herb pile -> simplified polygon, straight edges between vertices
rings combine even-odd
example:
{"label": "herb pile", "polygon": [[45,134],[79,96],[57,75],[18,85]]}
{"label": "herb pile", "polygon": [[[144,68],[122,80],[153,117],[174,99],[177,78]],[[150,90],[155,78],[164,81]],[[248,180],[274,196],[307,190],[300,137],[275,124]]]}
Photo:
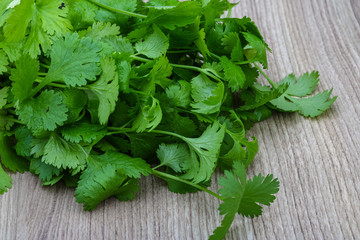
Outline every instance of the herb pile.
{"label": "herb pile", "polygon": [[[261,215],[263,205],[270,205],[279,189],[279,182],[271,174],[265,177],[260,174],[247,180],[246,169],[253,160],[258,150],[257,138],[247,139],[246,132],[253,124],[269,117],[273,111],[297,112],[306,117],[316,117],[330,107],[337,97],[330,98],[331,90],[311,96],[320,79],[317,72],[308,73],[297,78],[292,74],[275,84],[262,70],[267,68],[267,54],[270,50],[255,24],[248,18],[220,18],[225,12],[235,6],[226,0],[204,0],[180,2],[176,0],[151,0],[147,3],[137,0],[118,1],[112,0],[76,0],[72,1],[46,0],[23,0],[17,5],[11,0],[2,0],[0,4],[0,193],[7,192],[13,182],[4,169],[16,172],[29,171],[39,176],[44,185],[53,185],[60,181],[75,188],[75,197],[85,210],[91,210],[110,196],[125,201],[133,199],[139,188],[138,179],[142,176],[154,175],[166,181],[170,191],[177,193],[204,191],[223,201],[218,209],[224,217],[221,226],[216,229],[210,239],[223,239],[237,213],[249,218]],[[226,174],[219,180],[220,190],[216,193],[207,189],[216,167]],[[260,73],[268,80],[269,86],[257,83]]]}

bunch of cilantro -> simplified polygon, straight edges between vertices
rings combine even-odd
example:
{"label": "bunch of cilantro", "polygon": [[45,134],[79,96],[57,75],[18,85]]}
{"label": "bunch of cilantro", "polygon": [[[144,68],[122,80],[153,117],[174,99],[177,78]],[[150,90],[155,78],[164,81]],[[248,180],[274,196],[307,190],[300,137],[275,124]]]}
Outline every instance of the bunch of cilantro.
{"label": "bunch of cilantro", "polygon": [[[329,108],[336,98],[330,98],[331,90],[312,95],[319,80],[318,72],[306,73],[298,78],[291,74],[276,84],[262,71],[268,67],[266,53],[270,50],[255,24],[248,18],[220,18],[226,10],[230,14],[233,5],[226,0],[201,0],[180,2],[176,0],[151,0],[146,3],[138,0],[117,1],[113,0],[75,0],[71,1],[49,0],[2,0],[0,6],[0,193],[6,192],[12,181],[3,168],[16,172],[29,171],[39,176],[44,185],[53,185],[60,181],[75,189],[75,197],[85,210],[91,210],[110,196],[125,201],[133,199],[139,188],[137,179],[151,174],[167,181],[170,191],[177,193],[204,191],[223,201],[218,209],[225,218],[209,239],[223,239],[237,213],[250,218],[261,215],[263,205],[270,205],[279,189],[279,182],[270,175],[265,177],[260,174],[247,180],[246,169],[253,160],[258,150],[257,138],[247,139],[246,132],[253,124],[269,117],[273,111],[298,112],[306,117],[315,117]],[[218,183],[221,187],[217,193],[207,189],[216,168],[225,173]],[[257,83],[260,73],[268,80],[270,86]]]}

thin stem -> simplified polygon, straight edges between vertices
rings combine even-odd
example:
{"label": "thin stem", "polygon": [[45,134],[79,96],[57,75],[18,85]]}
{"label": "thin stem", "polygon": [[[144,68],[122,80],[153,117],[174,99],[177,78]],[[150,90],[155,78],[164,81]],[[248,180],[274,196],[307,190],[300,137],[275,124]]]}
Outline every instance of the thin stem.
{"label": "thin stem", "polygon": [[253,61],[249,60],[248,61],[236,62],[234,62],[235,64],[242,65],[253,63],[255,63]]}
{"label": "thin stem", "polygon": [[46,80],[40,82],[39,85],[32,90],[30,96],[29,94],[29,98],[31,98],[36,95],[39,91],[47,85],[51,83],[51,78],[47,79],[44,79]]}
{"label": "thin stem", "polygon": [[171,64],[171,66],[178,68],[188,69],[191,70],[201,72],[202,72],[204,71],[200,68],[193,66],[185,65],[175,64]]}
{"label": "thin stem", "polygon": [[82,110],[81,115],[74,121],[76,122],[81,120],[85,115],[86,114],[85,110]]}
{"label": "thin stem", "polygon": [[181,139],[185,141],[187,141],[185,140],[187,139],[182,136],[178,134],[171,132],[160,130],[152,130],[151,133],[155,133],[167,135],[173,136]]}
{"label": "thin stem", "polygon": [[147,18],[147,16],[145,15],[135,13],[123,10],[117,9],[101,3],[99,3],[93,0],[86,0],[100,7],[110,11],[126,15],[134,17],[142,18],[143,19]]}
{"label": "thin stem", "polygon": [[8,104],[3,107],[3,109],[7,109],[11,108],[15,106],[15,102]]}
{"label": "thin stem", "polygon": [[231,16],[232,10],[232,6],[228,11],[226,18],[230,18]]}
{"label": "thin stem", "polygon": [[152,174],[156,176],[163,179],[169,179],[174,180],[178,182],[184,183],[191,186],[203,191],[204,191],[221,200],[224,201],[224,198],[212,191],[206,188],[191,182],[180,178],[163,172],[158,171],[154,169],[152,169]]}
{"label": "thin stem", "polygon": [[253,63],[254,65],[259,71],[267,80],[275,90],[276,89],[279,87],[265,74],[265,72],[255,63]]}
{"label": "thin stem", "polygon": [[174,64],[170,64],[172,67],[186,69],[196,71],[204,74],[218,81],[222,81],[219,78],[205,70],[198,67],[185,65]]}
{"label": "thin stem", "polygon": [[166,52],[172,54],[181,53],[186,53],[193,52],[197,52],[197,50],[193,49],[195,50],[170,50]]}
{"label": "thin stem", "polygon": [[10,109],[8,109],[7,112],[11,114],[16,115],[16,112],[14,110]]}
{"label": "thin stem", "polygon": [[213,57],[218,59],[219,61],[221,58],[221,57],[211,52],[210,51],[210,55]]}
{"label": "thin stem", "polygon": [[109,132],[106,134],[107,136],[119,134],[122,134],[135,131],[133,128],[117,127],[108,127],[107,129],[111,131],[112,131],[114,132]]}
{"label": "thin stem", "polygon": [[134,89],[131,89],[131,92],[146,96],[150,95],[144,92],[139,91]]}
{"label": "thin stem", "polygon": [[25,125],[24,123],[14,118],[13,118],[6,116],[4,118],[9,121],[20,124]]}
{"label": "thin stem", "polygon": [[46,76],[48,74],[46,73],[39,72],[38,75],[41,76]]}
{"label": "thin stem", "polygon": [[131,128],[117,127],[107,127],[108,130],[113,131],[130,130]]}
{"label": "thin stem", "polygon": [[46,64],[42,63],[40,63],[40,67],[41,66],[48,69],[50,68],[50,66]]}
{"label": "thin stem", "polygon": [[[219,78],[205,70],[198,67],[186,65],[183,65],[170,63],[170,64],[172,67],[186,69],[195,71],[200,72],[218,81],[222,81]],[[143,62],[147,62],[151,61],[151,60],[144,58],[133,55],[129,56],[135,60],[137,60]]]}
{"label": "thin stem", "polygon": [[[51,83],[46,84],[49,86],[60,88],[67,88],[67,85],[63,84]],[[44,81],[37,79],[36,78],[36,82],[40,83]]]}
{"label": "thin stem", "polygon": [[129,56],[135,60],[143,62],[148,62],[152,60],[150,60],[145,58],[139,57],[135,55],[133,55]]}

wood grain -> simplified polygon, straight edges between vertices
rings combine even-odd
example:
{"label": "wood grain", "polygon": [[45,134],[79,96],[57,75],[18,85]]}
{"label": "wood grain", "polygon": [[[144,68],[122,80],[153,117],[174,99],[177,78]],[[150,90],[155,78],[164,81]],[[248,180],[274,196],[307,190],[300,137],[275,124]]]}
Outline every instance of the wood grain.
{"label": "wood grain", "polygon": [[[246,219],[237,217],[226,239],[360,239],[360,83],[360,1],[356,0],[242,0],[233,12],[233,16],[241,17],[245,15],[250,17],[256,22],[273,52],[269,57],[269,66],[268,75],[277,81],[293,71],[296,75],[317,69],[321,75],[319,90],[334,88],[333,95],[340,96],[331,109],[315,120],[303,118],[297,114],[276,114],[268,120],[256,125],[248,134],[259,139],[260,151],[249,170],[250,175],[260,172],[265,173],[273,173],[281,182],[281,189],[274,204],[265,208],[262,216],[255,219]],[[217,211],[219,201],[204,193],[177,195],[170,193],[163,182],[151,177],[141,180],[141,191],[133,202],[120,202],[110,198],[93,212],[84,212],[81,205],[75,202],[73,189],[68,189],[63,186],[49,187],[42,187],[38,179],[30,174],[17,174],[12,176],[14,180],[13,189],[8,193],[0,197],[0,239],[182,239],[206,239],[221,221]]]}

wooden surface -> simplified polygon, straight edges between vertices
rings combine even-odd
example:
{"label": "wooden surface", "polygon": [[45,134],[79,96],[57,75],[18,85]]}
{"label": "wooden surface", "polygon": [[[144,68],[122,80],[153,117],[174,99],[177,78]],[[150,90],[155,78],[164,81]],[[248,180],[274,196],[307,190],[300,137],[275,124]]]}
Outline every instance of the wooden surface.
{"label": "wooden surface", "polygon": [[[268,75],[276,81],[292,72],[299,74],[316,69],[322,74],[318,90],[334,88],[333,95],[339,96],[333,107],[322,116],[314,120],[305,119],[297,114],[276,114],[266,121],[256,125],[249,133],[259,139],[260,151],[249,170],[249,174],[261,172],[265,174],[272,173],[281,181],[281,189],[274,204],[270,207],[265,207],[263,216],[252,220],[237,217],[226,239],[360,239],[360,90],[360,0],[242,0],[233,12],[233,16],[249,16],[256,22],[273,52],[269,57],[269,66]],[[111,199],[102,204],[94,212],[83,212],[82,206],[75,202],[73,189],[67,189],[62,186],[50,187],[42,187],[36,177],[29,174],[15,174],[13,188],[9,193],[0,197],[0,239],[168,239],[206,239],[221,221],[217,209],[219,202],[205,193],[178,195],[170,193],[163,182],[151,177],[141,182],[141,191],[133,202],[121,202]]]}

